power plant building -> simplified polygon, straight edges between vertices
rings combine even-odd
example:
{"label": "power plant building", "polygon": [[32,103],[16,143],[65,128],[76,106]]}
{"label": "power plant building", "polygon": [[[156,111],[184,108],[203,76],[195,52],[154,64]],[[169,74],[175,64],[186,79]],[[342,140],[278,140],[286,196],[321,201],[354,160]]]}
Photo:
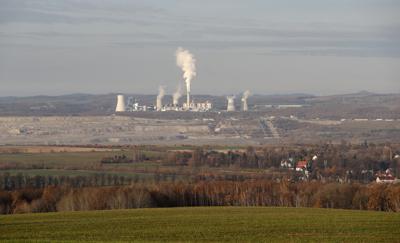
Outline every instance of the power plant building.
{"label": "power plant building", "polygon": [[212,110],[213,106],[211,102],[207,101],[205,102],[195,103],[192,101],[188,107],[187,103],[183,103],[183,108],[184,110],[199,111],[199,112],[204,111],[208,111]]}

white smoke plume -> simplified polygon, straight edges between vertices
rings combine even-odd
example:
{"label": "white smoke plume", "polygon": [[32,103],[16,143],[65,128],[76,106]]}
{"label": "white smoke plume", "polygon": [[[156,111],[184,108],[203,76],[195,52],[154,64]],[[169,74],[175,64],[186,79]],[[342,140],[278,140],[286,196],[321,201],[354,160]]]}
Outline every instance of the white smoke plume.
{"label": "white smoke plume", "polygon": [[242,100],[247,100],[251,94],[252,93],[248,90],[247,90],[243,93]]}
{"label": "white smoke plume", "polygon": [[196,75],[196,67],[195,65],[196,61],[193,56],[189,51],[179,47],[176,52],[176,64],[182,69],[183,73],[183,77],[185,80],[186,87],[188,92],[192,91],[191,90],[191,82]]}
{"label": "white smoke plume", "polygon": [[176,90],[173,94],[173,105],[176,106],[178,105],[179,100],[182,95],[182,90],[181,85],[178,85],[177,89]]}
{"label": "white smoke plume", "polygon": [[156,107],[159,112],[162,108],[162,100],[165,94],[165,91],[163,86],[159,86],[159,92],[157,96],[157,102]]}
{"label": "white smoke plume", "polygon": [[163,86],[159,86],[159,90],[158,94],[157,99],[162,99],[165,95],[165,90]]}

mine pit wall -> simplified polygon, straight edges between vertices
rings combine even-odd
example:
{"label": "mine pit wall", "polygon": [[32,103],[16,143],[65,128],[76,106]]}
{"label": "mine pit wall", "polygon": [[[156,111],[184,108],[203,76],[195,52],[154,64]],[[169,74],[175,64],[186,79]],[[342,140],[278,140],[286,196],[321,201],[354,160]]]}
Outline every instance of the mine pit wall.
{"label": "mine pit wall", "polygon": [[128,144],[191,144],[197,145],[214,144],[239,145],[285,143],[307,144],[328,142],[339,143],[343,140],[355,144],[359,144],[365,141],[377,143],[400,143],[400,120],[384,121],[371,120],[367,121],[361,121],[303,120],[287,118],[279,118],[271,119],[265,116],[239,118],[222,116],[217,119],[204,118],[200,119],[176,119],[140,118],[129,116],[113,116],[72,116],[32,117],[0,117],[0,145],[74,145],[97,144],[111,145]]}
{"label": "mine pit wall", "polygon": [[189,137],[206,136],[210,135],[211,131],[207,122],[194,120],[190,121],[184,120],[138,119],[132,117],[120,116],[94,116],[92,117],[0,117],[0,144],[4,145],[8,144],[12,145],[41,144],[88,144],[92,143],[105,144],[120,144],[139,143],[155,143],[158,141],[166,141],[187,139]]}

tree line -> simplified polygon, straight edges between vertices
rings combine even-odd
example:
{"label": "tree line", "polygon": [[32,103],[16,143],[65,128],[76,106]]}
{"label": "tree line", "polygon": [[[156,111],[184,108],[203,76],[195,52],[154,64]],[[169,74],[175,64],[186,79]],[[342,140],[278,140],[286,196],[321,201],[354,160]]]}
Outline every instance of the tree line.
{"label": "tree line", "polygon": [[88,176],[40,176],[42,175],[31,176],[20,173],[13,175],[8,173],[0,174],[0,190],[9,191],[24,189],[28,188],[39,189],[45,188],[51,186],[68,186],[73,188],[86,187],[109,186],[117,186],[131,184],[137,182],[142,181],[139,176],[128,177],[102,173],[95,174]]}
{"label": "tree line", "polygon": [[349,209],[372,210],[400,212],[400,184],[381,184],[373,183],[368,185],[355,183],[324,183],[313,181],[308,181],[294,183],[289,180],[245,180],[243,181],[202,181],[194,183],[174,182],[146,183],[133,183],[129,185],[94,187],[81,187],[75,188],[68,185],[48,186],[41,188],[27,188],[11,191],[0,190],[0,214],[6,214],[36,212],[74,211],[89,210],[122,209],[156,207],[212,206],[266,206],[336,208]]}
{"label": "tree line", "polygon": [[[382,171],[391,168],[396,176],[400,176],[400,158],[395,158],[394,154],[400,154],[400,145],[380,145],[370,144],[366,143],[358,145],[344,144],[326,144],[305,146],[259,147],[248,147],[243,151],[238,151],[231,150],[224,152],[197,147],[192,151],[173,151],[168,153],[163,160],[164,165],[201,167],[204,166],[213,167],[259,168],[258,169],[280,168],[281,161],[291,159],[296,163],[301,160],[305,160],[310,162],[310,167],[314,173],[310,177],[317,180],[319,175],[329,176],[333,174],[344,177],[349,176],[356,180],[369,180],[373,180],[373,172]],[[368,177],[365,173],[371,172]],[[316,155],[317,159],[311,160]]]}

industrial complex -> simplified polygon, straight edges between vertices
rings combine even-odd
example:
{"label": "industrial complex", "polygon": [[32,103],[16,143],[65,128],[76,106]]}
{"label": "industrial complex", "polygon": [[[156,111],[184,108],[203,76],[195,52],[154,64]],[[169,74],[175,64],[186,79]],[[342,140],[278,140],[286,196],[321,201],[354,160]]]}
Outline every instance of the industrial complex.
{"label": "industrial complex", "polygon": [[[189,95],[188,96],[189,102],[180,103],[174,99],[170,102],[165,102],[165,96],[159,94],[155,99],[155,104],[142,104],[137,100],[133,97],[129,97],[126,100],[124,95],[120,94],[117,97],[117,104],[114,112],[125,112],[148,111],[154,111],[158,112],[171,111],[183,111],[202,112],[219,111],[214,108],[212,101],[207,100],[196,103],[194,99],[190,100]],[[227,96],[227,106],[226,111],[231,112],[236,111],[235,102],[235,96]],[[241,100],[241,111],[248,111],[249,109],[247,100],[248,96],[244,95],[249,91],[246,91],[243,96]]]}
{"label": "industrial complex", "polygon": [[[117,95],[117,103],[115,111],[118,112],[152,111],[183,111],[204,112],[213,111],[213,104],[207,100],[200,102],[196,102],[191,97],[191,83],[196,75],[196,61],[190,52],[179,47],[176,53],[176,63],[182,70],[186,88],[186,101],[180,104],[179,101],[182,95],[180,84],[172,97],[172,103],[164,103],[165,90],[163,86],[160,86],[158,94],[155,100],[155,104],[141,104],[133,97],[129,97],[126,102],[124,95]],[[236,96],[227,96],[227,107],[226,111],[230,112],[236,110],[234,101]],[[247,101],[251,91],[245,91],[241,100],[242,102],[242,111],[248,111],[248,105]]]}

